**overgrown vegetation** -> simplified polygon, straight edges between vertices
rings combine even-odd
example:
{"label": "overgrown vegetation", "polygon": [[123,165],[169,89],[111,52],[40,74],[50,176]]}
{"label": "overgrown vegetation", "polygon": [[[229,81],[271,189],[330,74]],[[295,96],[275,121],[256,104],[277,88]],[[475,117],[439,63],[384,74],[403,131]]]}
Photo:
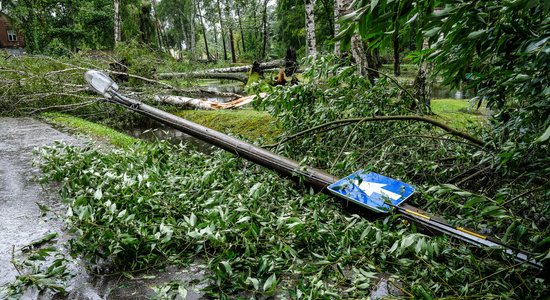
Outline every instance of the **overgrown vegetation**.
{"label": "overgrown vegetation", "polygon": [[221,151],[207,156],[185,148],[161,144],[139,144],[131,148],[106,153],[59,144],[42,150],[44,180],[63,182],[61,194],[69,206],[67,218],[77,237],[70,241],[72,250],[93,261],[109,259],[112,269],[137,269],[159,263],[182,264],[199,256],[209,262],[211,283],[207,290],[210,295],[219,298],[232,298],[238,295],[255,296],[279,294],[291,297],[320,299],[366,297],[377,278],[387,273],[393,274],[390,281],[400,286],[405,296],[432,297],[446,295],[516,297],[520,295],[543,296],[546,283],[525,267],[510,260],[497,250],[478,250],[444,236],[430,238],[415,231],[415,227],[403,222],[396,216],[370,221],[345,209],[340,201],[335,202],[326,196],[302,189],[266,170],[259,170],[249,163]]}

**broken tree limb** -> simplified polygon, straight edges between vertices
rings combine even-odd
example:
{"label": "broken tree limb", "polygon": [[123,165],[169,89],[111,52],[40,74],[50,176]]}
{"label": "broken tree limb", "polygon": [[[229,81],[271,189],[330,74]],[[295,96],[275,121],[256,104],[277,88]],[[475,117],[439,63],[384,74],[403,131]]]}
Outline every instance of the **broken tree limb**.
{"label": "broken tree limb", "polygon": [[219,72],[210,73],[209,71],[201,72],[175,73],[164,73],[156,75],[160,79],[172,78],[176,77],[181,78],[186,78],[209,79],[219,79],[236,80],[241,82],[246,83],[248,79],[247,75],[239,73],[217,73]]}
{"label": "broken tree limb", "polygon": [[[239,66],[223,68],[212,69],[206,70],[199,72],[175,73],[163,73],[157,74],[158,78],[164,78],[179,77],[186,76],[182,74],[199,73],[238,73],[247,72],[252,69],[252,65],[247,65],[245,66]],[[285,65],[285,59],[278,59],[280,60],[275,60],[263,63],[260,63],[260,69],[264,70],[265,69],[271,69],[280,67]]]}
{"label": "broken tree limb", "polygon": [[[228,109],[237,108],[245,105],[250,103],[255,100],[258,95],[253,95],[239,98],[225,103],[221,103],[203,99],[185,97],[179,96],[167,95],[165,96],[155,96],[154,100],[160,103],[165,104],[174,105],[182,107],[207,110]],[[263,98],[268,95],[265,93],[260,93],[259,97]]]}
{"label": "broken tree limb", "polygon": [[241,95],[233,93],[225,92],[220,92],[198,88],[190,89],[184,89],[178,88],[163,82],[153,79],[145,77],[123,72],[104,70],[104,72],[111,74],[119,75],[123,75],[152,84],[157,85],[169,90],[172,90],[178,93],[189,95],[189,94],[194,95],[196,94],[201,95],[209,95],[219,97],[230,98],[241,97]]}
{"label": "broken tree limb", "polygon": [[466,133],[455,130],[447,125],[427,117],[415,115],[398,115],[396,116],[378,116],[362,118],[358,118],[342,119],[330,122],[309,128],[305,130],[292,135],[274,144],[263,146],[268,148],[277,146],[281,144],[297,138],[304,135],[327,127],[331,127],[330,130],[353,123],[362,122],[385,121],[395,121],[404,120],[421,122],[430,124],[439,128],[454,136],[460,137],[484,148],[493,149],[490,145],[481,140]]}

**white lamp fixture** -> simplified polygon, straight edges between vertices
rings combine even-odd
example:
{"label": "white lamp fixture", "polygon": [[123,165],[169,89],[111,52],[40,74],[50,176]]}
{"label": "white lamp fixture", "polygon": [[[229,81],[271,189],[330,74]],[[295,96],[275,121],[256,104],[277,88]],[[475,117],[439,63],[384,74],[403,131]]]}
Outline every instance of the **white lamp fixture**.
{"label": "white lamp fixture", "polygon": [[118,90],[118,85],[110,77],[103,73],[99,71],[95,70],[89,70],[84,75],[85,79],[92,88],[97,92],[102,95],[106,98],[112,98],[111,90],[116,91]]}

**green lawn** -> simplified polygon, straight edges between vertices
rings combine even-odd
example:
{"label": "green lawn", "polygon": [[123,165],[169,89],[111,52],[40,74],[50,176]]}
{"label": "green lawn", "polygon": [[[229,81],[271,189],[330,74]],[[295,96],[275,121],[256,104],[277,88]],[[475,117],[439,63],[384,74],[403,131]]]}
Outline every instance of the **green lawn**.
{"label": "green lawn", "polygon": [[117,147],[128,147],[140,140],[130,136],[103,125],[99,124],[76,117],[59,113],[43,113],[41,116],[48,122],[52,124],[69,128],[83,134],[91,136],[99,140],[107,141],[109,143]]}
{"label": "green lawn", "polygon": [[243,109],[241,110],[185,110],[174,113],[181,117],[221,132],[237,135],[241,135],[250,140],[262,139],[267,142],[273,141],[282,131],[276,126],[272,117],[266,112],[257,111],[249,109]]}
{"label": "green lawn", "polygon": [[436,99],[431,101],[432,112],[436,115],[435,119],[442,121],[457,129],[466,129],[473,126],[477,127],[482,126],[486,122],[488,113],[487,109],[483,107],[478,110],[469,107],[471,106],[469,100],[453,99]]}

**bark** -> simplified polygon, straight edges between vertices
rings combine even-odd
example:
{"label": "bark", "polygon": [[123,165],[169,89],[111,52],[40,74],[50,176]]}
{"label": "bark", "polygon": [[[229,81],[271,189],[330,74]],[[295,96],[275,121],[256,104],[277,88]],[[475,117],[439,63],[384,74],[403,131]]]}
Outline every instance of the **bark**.
{"label": "bark", "polygon": [[305,0],[305,13],[306,45],[306,55],[311,56],[315,59],[317,55],[316,48],[315,28],[314,7],[314,0]]}
{"label": "bark", "polygon": [[218,38],[217,25],[216,23],[212,23],[213,25],[214,37],[214,41],[216,46],[215,49],[216,53],[215,54],[215,58],[217,59],[219,58],[219,54],[217,48],[218,42]]}
{"label": "bark", "polygon": [[[419,67],[417,75],[414,81],[414,91],[415,97],[420,103],[417,104],[421,106],[420,110],[429,113],[431,112],[431,102],[432,86],[428,80],[433,68],[433,64],[428,62],[424,59],[422,59]],[[424,50],[429,48],[428,39],[424,39],[424,42],[422,48]]]}
{"label": "bark", "polygon": [[240,73],[223,73],[209,72],[199,72],[177,73],[166,73],[158,74],[156,78],[162,79],[179,77],[177,78],[186,78],[207,79],[218,79],[233,80],[240,81],[247,84],[248,76]]}
{"label": "bark", "polygon": [[229,32],[230,46],[231,54],[231,58],[233,63],[235,63],[237,62],[236,58],[234,42],[233,31],[231,26],[229,29]]}
{"label": "bark", "polygon": [[[343,1],[346,1],[344,0],[335,0],[334,3],[334,37],[336,37],[339,33],[340,29],[340,25],[338,21],[340,17],[344,15],[345,13],[345,9]],[[335,41],[334,50],[334,51],[337,56],[341,56],[340,49],[340,45],[339,41]]]}
{"label": "bark", "polygon": [[400,76],[401,72],[400,69],[400,61],[399,50],[400,46],[399,41],[399,35],[394,33],[393,41],[394,65],[394,75],[396,76]]}
{"label": "bark", "polygon": [[267,44],[267,36],[268,32],[267,27],[267,8],[268,0],[264,0],[264,4],[263,17],[262,15],[263,21],[263,27],[262,25],[263,31],[263,40],[262,51],[260,57],[262,59],[264,59],[266,56]]}
{"label": "bark", "polygon": [[209,60],[211,58],[208,46],[207,37],[207,31],[204,22],[200,5],[199,2],[201,1],[197,1],[197,14],[199,17],[200,22],[203,30],[203,38],[205,46],[206,56],[207,54],[207,60]]}
{"label": "bark", "polygon": [[190,37],[189,42],[190,57],[191,59],[195,59],[196,55],[196,38],[195,21],[194,23],[195,15],[196,11],[195,10],[194,1],[199,1],[197,0],[191,0],[193,1],[191,7],[191,14],[189,25],[190,29],[189,36]]}
{"label": "bark", "polygon": [[363,76],[367,75],[368,61],[367,62],[366,50],[362,41],[358,34],[354,34],[351,39],[351,50],[352,56],[357,66],[358,73]]}
{"label": "bark", "polygon": [[399,33],[400,27],[399,16],[401,13],[402,5],[400,1],[397,5],[398,5],[398,10],[395,12],[394,17],[394,24],[393,43],[394,65],[394,75],[396,76],[400,76],[400,59],[399,55],[400,51],[400,46]]}
{"label": "bark", "polygon": [[228,0],[225,0],[225,13],[228,24],[227,24],[229,32],[229,42],[232,62],[235,63],[237,62],[236,57],[234,39],[233,28],[234,30],[234,23],[231,14],[231,8],[230,4]]}
{"label": "bark", "polygon": [[[187,108],[208,110],[227,109],[239,108],[240,107],[250,103],[255,100],[259,96],[253,95],[239,98],[225,103],[221,103],[203,99],[193,98],[178,96],[167,95],[165,96],[155,96],[154,100],[159,103],[173,105]],[[260,93],[259,95],[262,99],[268,95],[264,93]]]}
{"label": "bark", "polygon": [[[245,66],[240,66],[224,68],[220,68],[207,70],[199,72],[190,72],[193,73],[238,73],[251,71],[252,65]],[[259,64],[260,69],[264,70],[281,67],[281,66],[285,66],[285,59],[278,59],[280,60],[275,60]],[[159,76],[157,77],[162,78],[177,77],[188,73],[162,73],[157,75]]]}
{"label": "bark", "polygon": [[119,43],[121,40],[121,28],[120,9],[120,5],[119,0],[114,0],[114,33],[115,45]]}
{"label": "bark", "polygon": [[226,46],[225,39],[225,32],[223,23],[223,19],[222,14],[220,0],[217,0],[218,11],[220,27],[221,32],[222,36],[221,38],[223,46],[224,56],[224,60],[226,60],[228,59]]}
{"label": "bark", "polygon": [[243,29],[239,6],[237,6],[237,11],[238,21],[240,29],[242,45],[242,53],[245,53],[246,51],[245,40],[244,31]]}
{"label": "bark", "polygon": [[[287,51],[285,59],[285,76],[290,77],[294,75],[297,71],[298,67],[297,59],[297,55],[295,50],[292,46],[287,49]],[[294,81],[294,76],[293,79]]]}

